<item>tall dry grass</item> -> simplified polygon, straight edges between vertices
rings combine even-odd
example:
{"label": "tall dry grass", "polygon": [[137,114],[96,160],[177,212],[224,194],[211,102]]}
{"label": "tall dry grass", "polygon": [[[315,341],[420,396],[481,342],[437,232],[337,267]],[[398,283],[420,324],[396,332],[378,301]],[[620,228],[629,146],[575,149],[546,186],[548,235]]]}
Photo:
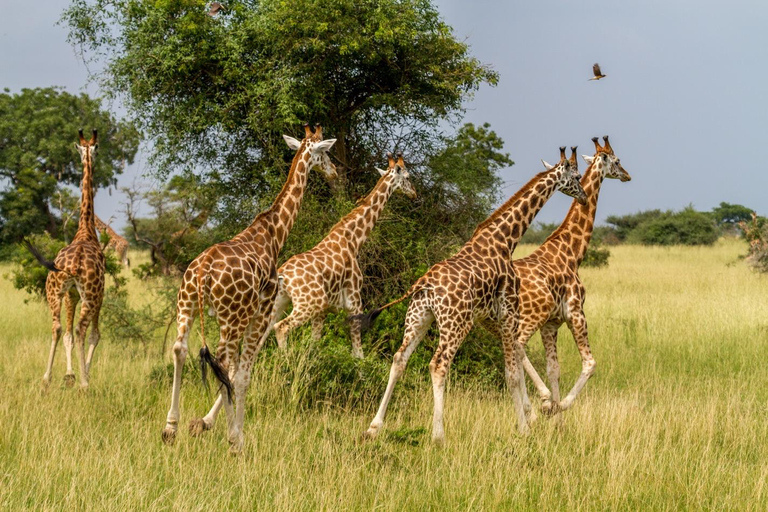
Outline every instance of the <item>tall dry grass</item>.
{"label": "tall dry grass", "polygon": [[[379,440],[361,444],[356,441],[373,415],[361,409],[297,407],[284,390],[274,358],[302,365],[302,353],[296,344],[285,354],[269,351],[256,368],[248,402],[245,454],[236,458],[228,456],[224,418],[203,438],[190,438],[182,428],[174,447],[164,446],[159,438],[169,403],[169,384],[155,378],[159,361],[155,350],[145,353],[124,340],[104,339],[97,351],[88,394],[60,386],[64,370],[63,350],[58,354],[51,389],[42,396],[39,387],[49,343],[50,323],[43,304],[27,303],[7,280],[0,280],[0,350],[0,505],[2,509],[208,510],[213,509],[298,510],[590,509],[605,510],[725,509],[764,510],[768,507],[766,480],[768,473],[768,369],[768,319],[765,315],[768,278],[751,272],[737,257],[747,251],[744,243],[727,239],[710,248],[656,248],[625,246],[613,248],[609,268],[582,271],[588,294],[586,306],[597,371],[572,409],[559,421],[541,420],[527,438],[515,436],[511,402],[503,392],[479,391],[451,381],[446,401],[446,445],[440,449],[429,442],[432,403],[430,385],[400,388]],[[182,424],[203,413],[212,401],[193,378],[186,378],[182,390]],[[560,336],[563,388],[569,388],[581,367],[571,336],[564,328]],[[544,359],[538,336],[529,343],[533,361]],[[132,293],[141,294],[142,284],[133,282]],[[190,351],[195,352],[199,342],[193,337]]]}

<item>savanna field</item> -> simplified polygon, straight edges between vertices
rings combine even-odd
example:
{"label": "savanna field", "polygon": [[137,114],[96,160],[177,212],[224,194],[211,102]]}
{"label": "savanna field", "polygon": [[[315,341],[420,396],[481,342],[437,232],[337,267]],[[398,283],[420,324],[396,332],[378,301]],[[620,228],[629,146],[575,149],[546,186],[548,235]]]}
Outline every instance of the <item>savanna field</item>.
{"label": "savanna field", "polygon": [[[765,313],[768,276],[755,273],[738,257],[748,250],[745,241],[724,238],[712,247],[612,247],[609,268],[580,270],[587,290],[586,310],[597,371],[572,408],[557,419],[540,418],[527,438],[516,435],[512,403],[502,387],[475,386],[455,377],[449,382],[445,412],[446,442],[443,448],[430,444],[432,392],[425,360],[413,359],[415,378],[399,385],[382,433],[375,441],[358,442],[377,408],[379,396],[352,407],[336,402],[302,407],[296,396],[301,394],[302,368],[322,346],[307,352],[310,341],[293,339],[287,354],[276,351],[272,340],[254,368],[246,412],[244,454],[229,456],[224,414],[207,435],[195,439],[186,432],[188,421],[205,413],[213,400],[201,385],[190,356],[182,390],[180,431],[174,446],[164,446],[160,436],[170,401],[169,350],[160,358],[161,339],[146,348],[104,335],[96,353],[88,393],[63,387],[65,357],[60,344],[50,390],[42,395],[40,384],[51,339],[48,309],[1,278],[0,329],[2,333],[0,365],[0,509],[165,510],[257,509],[262,510],[399,510],[586,509],[595,510],[706,509],[766,510],[768,467],[768,318]],[[561,327],[559,345],[563,394],[571,387],[580,370],[580,360],[567,327]],[[390,361],[375,355],[370,334],[363,338],[368,361],[386,376]],[[542,345],[537,334],[528,345],[530,358],[544,376]],[[129,296],[140,302],[146,286],[130,275]],[[190,339],[191,355],[200,348],[197,330]],[[288,365],[295,370],[287,388],[283,373]],[[515,256],[529,254],[534,246],[521,246]],[[541,405],[528,385],[535,407]],[[0,275],[12,268],[3,264]]]}

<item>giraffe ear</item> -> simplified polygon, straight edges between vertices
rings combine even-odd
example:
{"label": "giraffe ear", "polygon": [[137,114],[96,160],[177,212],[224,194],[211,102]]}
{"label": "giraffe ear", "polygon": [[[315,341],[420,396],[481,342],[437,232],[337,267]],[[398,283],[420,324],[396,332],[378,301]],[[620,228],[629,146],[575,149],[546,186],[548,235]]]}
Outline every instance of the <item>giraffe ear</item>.
{"label": "giraffe ear", "polygon": [[386,170],[381,169],[377,167],[376,168],[376,169],[379,173],[382,176],[386,175],[388,171]]}
{"label": "giraffe ear", "polygon": [[336,139],[328,139],[316,143],[312,152],[316,153],[327,152],[333,145],[336,141]]}
{"label": "giraffe ear", "polygon": [[594,156],[582,155],[582,157],[587,164],[590,165],[593,163],[594,159]]}
{"label": "giraffe ear", "polygon": [[298,150],[301,144],[302,143],[298,140],[288,135],[283,135],[283,137],[289,147],[293,150]]}
{"label": "giraffe ear", "polygon": [[551,170],[555,167],[550,164],[542,159],[541,161],[543,165],[544,165],[547,170]]}

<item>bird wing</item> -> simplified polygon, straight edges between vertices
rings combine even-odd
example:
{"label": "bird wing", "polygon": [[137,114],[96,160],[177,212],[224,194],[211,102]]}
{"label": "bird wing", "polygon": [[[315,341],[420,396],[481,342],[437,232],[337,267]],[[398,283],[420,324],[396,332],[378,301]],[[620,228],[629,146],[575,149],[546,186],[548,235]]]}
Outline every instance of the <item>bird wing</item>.
{"label": "bird wing", "polygon": [[602,74],[600,67],[598,63],[594,63],[592,68],[593,72],[594,75],[599,77],[603,75]]}

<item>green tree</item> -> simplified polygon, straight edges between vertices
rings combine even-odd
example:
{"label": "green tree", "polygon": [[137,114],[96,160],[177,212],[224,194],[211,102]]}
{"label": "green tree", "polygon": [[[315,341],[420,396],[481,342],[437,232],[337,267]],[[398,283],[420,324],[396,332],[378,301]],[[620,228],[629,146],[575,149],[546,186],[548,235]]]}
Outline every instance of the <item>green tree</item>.
{"label": "green tree", "polygon": [[622,216],[611,215],[606,218],[606,222],[614,226],[616,236],[620,242],[626,241],[626,240],[629,235],[636,227],[642,223],[662,216],[663,212],[657,209],[639,212],[635,214],[630,214]]}
{"label": "green tree", "polygon": [[[140,275],[144,276],[158,274],[169,275],[175,272],[183,272],[189,264],[202,250],[223,238],[216,230],[205,229],[209,217],[216,205],[215,194],[211,193],[213,185],[204,183],[196,176],[189,174],[173,176],[165,187],[155,190],[122,189],[128,198],[126,213],[129,223],[126,229],[126,237],[137,245],[150,249],[151,263],[139,269]],[[138,215],[140,205],[145,202],[149,207],[152,215],[144,217]]]}
{"label": "green tree", "polygon": [[412,164],[420,163],[439,139],[439,128],[445,120],[456,120],[462,112],[462,103],[484,82],[496,84],[497,74],[470,56],[468,45],[456,39],[429,0],[326,0],[232,0],[218,16],[208,16],[205,0],[187,0],[146,2],[142,0],[74,0],[62,19],[70,28],[69,40],[94,60],[105,63],[102,83],[106,90],[122,97],[133,114],[154,138],[153,162],[162,174],[175,169],[217,170],[228,191],[246,198],[274,195],[274,188],[282,180],[269,178],[269,169],[282,172],[288,151],[279,135],[296,130],[300,122],[320,123],[338,141],[334,149],[344,188],[353,196],[363,195],[370,186],[369,172],[388,150],[401,149]]}
{"label": "green tree", "polygon": [[747,222],[751,219],[751,215],[754,210],[741,205],[721,202],[719,206],[712,208],[712,215],[718,225],[735,226],[740,222]]}
{"label": "green tree", "polygon": [[139,141],[138,133],[129,123],[118,121],[108,112],[101,109],[100,101],[83,94],[76,96],[56,88],[26,89],[14,95],[7,88],[0,96],[0,243],[9,243],[29,234],[48,230],[53,236],[59,236],[60,220],[54,212],[64,206],[71,207],[71,200],[61,201],[68,193],[58,193],[68,186],[79,186],[82,175],[82,165],[74,144],[77,140],[77,129],[99,129],[99,153],[94,166],[94,182],[97,187],[113,185],[126,164],[132,163]]}

